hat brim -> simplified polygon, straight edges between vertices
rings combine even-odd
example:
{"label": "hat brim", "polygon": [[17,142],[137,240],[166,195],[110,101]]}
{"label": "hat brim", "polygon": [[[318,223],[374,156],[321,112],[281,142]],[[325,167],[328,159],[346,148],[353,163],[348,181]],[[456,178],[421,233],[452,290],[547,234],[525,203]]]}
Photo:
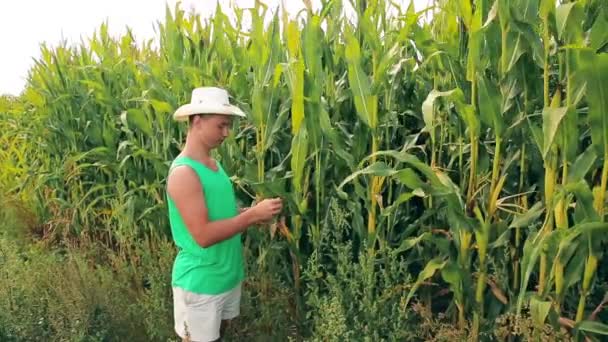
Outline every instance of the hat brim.
{"label": "hat brim", "polygon": [[214,114],[235,116],[242,117],[246,117],[245,113],[239,108],[233,105],[215,104],[185,104],[177,109],[173,116],[176,121],[187,121],[189,116],[197,114]]}

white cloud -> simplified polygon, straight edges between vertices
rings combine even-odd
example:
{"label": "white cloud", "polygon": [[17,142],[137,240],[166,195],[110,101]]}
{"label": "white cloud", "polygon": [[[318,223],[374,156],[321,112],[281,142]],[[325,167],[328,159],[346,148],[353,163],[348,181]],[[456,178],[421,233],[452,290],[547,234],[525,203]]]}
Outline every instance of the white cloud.
{"label": "white cloud", "polygon": [[[155,27],[158,21],[164,21],[166,4],[173,10],[177,0],[108,0],[21,0],[19,1],[1,1],[0,6],[0,45],[3,51],[0,57],[0,94],[8,93],[17,95],[24,87],[27,73],[33,62],[33,58],[39,58],[39,43],[46,42],[50,45],[55,45],[64,39],[69,43],[77,43],[82,38],[90,37],[101,23],[108,20],[110,34],[124,33],[126,25],[131,28],[137,40],[149,39],[155,36]],[[202,0],[181,0],[181,7],[185,10],[194,9],[204,17],[212,16],[215,10],[216,1]],[[269,11],[274,11],[278,5],[284,2],[289,13],[293,15],[304,7],[303,2],[296,0],[263,0],[269,7]],[[231,3],[241,7],[254,7],[254,0],[224,0],[220,1],[221,7],[228,7]],[[416,9],[422,9],[430,0],[415,0]],[[320,6],[320,0],[311,0],[316,9]],[[398,1],[398,3],[410,3],[406,0]]]}

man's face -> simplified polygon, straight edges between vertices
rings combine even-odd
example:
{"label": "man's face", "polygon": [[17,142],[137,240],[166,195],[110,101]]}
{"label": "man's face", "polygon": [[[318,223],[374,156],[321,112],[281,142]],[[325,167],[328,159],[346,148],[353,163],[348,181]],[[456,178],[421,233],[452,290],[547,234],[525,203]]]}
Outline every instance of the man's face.
{"label": "man's face", "polygon": [[194,119],[192,128],[203,144],[210,148],[215,148],[221,145],[229,134],[232,126],[232,116],[224,115],[220,115],[206,114]]}

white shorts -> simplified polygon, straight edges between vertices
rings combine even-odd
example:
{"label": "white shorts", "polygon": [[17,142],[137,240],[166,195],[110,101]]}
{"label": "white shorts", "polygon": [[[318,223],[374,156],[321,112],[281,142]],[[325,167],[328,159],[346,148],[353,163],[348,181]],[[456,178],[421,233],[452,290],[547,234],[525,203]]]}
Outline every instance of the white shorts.
{"label": "white shorts", "polygon": [[196,342],[214,341],[220,338],[220,331],[221,321],[236,318],[240,313],[241,283],[233,289],[227,292],[217,295],[209,295],[193,293],[177,287],[173,287],[175,331],[180,337],[184,339],[188,337],[189,341]]}

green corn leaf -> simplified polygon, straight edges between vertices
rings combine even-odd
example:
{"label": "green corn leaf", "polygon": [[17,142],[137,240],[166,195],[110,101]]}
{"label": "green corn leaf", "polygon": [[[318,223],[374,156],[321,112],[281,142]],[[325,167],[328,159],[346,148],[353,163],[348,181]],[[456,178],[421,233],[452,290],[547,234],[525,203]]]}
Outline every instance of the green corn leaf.
{"label": "green corn leaf", "polygon": [[527,52],[527,44],[524,39],[523,35],[515,31],[508,31],[507,38],[508,42],[506,51],[503,53],[506,53],[507,63],[506,70],[502,71],[507,74],[514,67],[521,57],[523,55]]}
{"label": "green corn leaf", "polygon": [[536,202],[530,209],[523,214],[519,215],[514,218],[508,228],[526,228],[530,226],[534,222],[541,216],[544,210],[541,202]]}
{"label": "green corn leaf", "polygon": [[566,154],[566,159],[572,161],[577,157],[579,136],[578,131],[578,114],[573,107],[568,107],[558,130],[555,140],[562,152]]}
{"label": "green corn leaf", "polygon": [[293,173],[293,184],[295,189],[298,194],[302,194],[303,190],[302,186],[305,174],[305,168],[306,160],[308,156],[308,134],[305,126],[301,126],[299,132],[293,137],[291,149],[291,169]]}
{"label": "green corn leaf", "polygon": [[556,9],[556,19],[558,38],[564,40],[569,43],[581,42],[583,34],[581,24],[584,15],[582,5],[578,2],[571,2],[569,3],[561,4]]}
{"label": "green corn leaf", "polygon": [[593,195],[589,186],[584,179],[581,179],[576,182],[569,183],[565,186],[565,190],[569,192],[574,193],[576,197],[576,204],[575,208],[574,217],[576,223],[583,223],[588,222],[599,221],[599,216],[595,210],[593,206]]}
{"label": "green corn leaf", "polygon": [[422,105],[423,119],[425,123],[425,130],[431,134],[432,141],[436,140],[434,131],[435,125],[434,108],[436,99],[440,97],[445,97],[447,101],[452,101],[456,107],[459,113],[476,136],[479,136],[479,122],[472,107],[472,106],[464,104],[464,95],[461,89],[457,88],[449,91],[444,91],[432,90],[428,95]]}
{"label": "green corn leaf", "polygon": [[427,232],[424,233],[414,238],[405,239],[396,249],[392,251],[393,253],[398,254],[406,251],[416,246],[422,241],[428,239],[431,235]]}
{"label": "green corn leaf", "polygon": [[498,4],[498,14],[501,25],[502,26],[507,26],[511,19],[511,11],[510,7],[509,0],[495,0]]}
{"label": "green corn leaf", "polygon": [[501,111],[501,97],[498,89],[493,82],[482,76],[478,77],[479,97],[479,107],[481,119],[485,124],[494,128],[496,136],[502,137],[504,130],[504,120]]}
{"label": "green corn leaf", "polygon": [[300,33],[296,21],[290,21],[287,28],[287,44],[288,50],[291,60],[289,64],[289,74],[291,93],[291,100],[292,106],[291,110],[292,126],[292,134],[296,134],[300,130],[300,126],[304,118],[304,62],[301,56],[301,52]]}
{"label": "green corn leaf", "polygon": [[499,3],[498,1],[494,1],[492,7],[491,7],[489,12],[488,12],[486,20],[481,28],[485,29],[497,18],[498,14],[498,7]]}
{"label": "green corn leaf", "polygon": [[605,336],[608,335],[608,325],[605,324],[600,322],[594,321],[590,321],[586,320],[580,322],[576,324],[574,328],[577,330]]}
{"label": "green corn leaf", "polygon": [[420,197],[424,197],[424,193],[420,191],[408,192],[401,193],[398,198],[383,210],[383,216],[388,216],[394,213],[395,210],[402,204],[408,201],[412,198],[416,196]]}
{"label": "green corn leaf", "polygon": [[605,7],[603,7],[603,11],[600,11],[590,31],[589,36],[589,45],[595,52],[608,44],[608,9]]}
{"label": "green corn leaf", "polygon": [[303,38],[303,53],[305,58],[306,66],[310,73],[316,77],[321,76],[322,74],[321,63],[323,43],[323,32],[320,26],[321,24],[321,19],[319,16],[313,15],[304,27]]}
{"label": "green corn leaf", "polygon": [[544,137],[543,135],[542,128],[537,125],[534,123],[528,120],[528,127],[536,145],[537,146],[539,151],[544,151],[544,140],[543,142]]}
{"label": "green corn leaf", "polygon": [[529,1],[531,0],[516,0],[511,2],[512,4],[512,9],[518,18],[526,21],[531,22],[536,19],[539,11],[539,1],[537,0]]}
{"label": "green corn leaf", "polygon": [[[482,21],[482,8],[477,8],[474,13],[470,28],[471,34],[468,48],[469,50],[467,58],[467,67],[466,74],[467,80],[471,81],[475,79],[475,75],[477,71],[480,67],[481,53],[481,46],[483,38]],[[465,0],[464,2],[469,3],[469,2]]]}
{"label": "green corn leaf", "polygon": [[348,66],[348,76],[350,87],[352,91],[355,103],[357,113],[362,121],[374,131],[377,127],[378,123],[377,116],[377,96],[372,94],[371,89],[371,82],[369,76],[364,71],[361,66],[361,51],[359,43],[357,39],[349,29],[346,31],[346,40],[345,55]]}
{"label": "green corn leaf", "polygon": [[[417,157],[411,154],[404,152],[390,150],[388,151],[379,151],[366,157],[362,162],[364,162],[374,157],[385,156],[389,156],[395,159],[400,162],[408,164],[414,167],[424,175],[430,181],[433,186],[445,188],[447,190],[448,187],[456,187],[452,182],[448,180],[444,180],[440,179],[437,173],[428,165],[419,160]],[[393,172],[389,174],[386,174],[386,176],[391,176],[398,172],[393,170]]]}
{"label": "green corn leaf", "polygon": [[567,181],[569,183],[575,183],[580,181],[584,179],[593,166],[597,158],[596,152],[593,147],[589,147],[581,154],[574,161],[572,166],[569,170]]}
{"label": "green corn leaf", "polygon": [[608,153],[608,90],[606,84],[606,78],[608,74],[608,54],[603,54],[585,53],[583,56],[585,73],[587,80],[587,89],[589,105],[589,124],[591,131],[592,142],[599,156],[603,156]]}
{"label": "green corn leaf", "polygon": [[539,13],[541,17],[541,18],[545,18],[549,16],[549,14],[555,11],[556,3],[555,1],[551,0],[541,0],[540,2],[540,6]]}
{"label": "green corn leaf", "polygon": [[172,106],[168,103],[163,101],[152,99],[150,99],[150,103],[154,109],[158,114],[163,114],[170,113],[174,112]]}
{"label": "green corn leaf", "polygon": [[409,302],[422,283],[433,276],[437,270],[440,270],[446,265],[447,261],[442,261],[440,257],[436,257],[428,262],[423,270],[419,274],[417,279],[409,293],[403,306],[407,306]]}
{"label": "green corn leaf", "polygon": [[399,171],[394,175],[394,178],[411,189],[417,189],[423,187],[424,183],[418,176],[411,168],[406,168]]}
{"label": "green corn leaf", "polygon": [[[523,257],[521,263],[521,273],[522,271],[520,289],[526,289],[530,278],[535,268],[537,260],[540,255],[541,250],[545,243],[549,234],[544,234],[541,230],[535,234],[531,235],[525,242],[524,246]],[[520,291],[518,296],[516,309],[518,316],[521,312],[522,305],[526,291]]]}
{"label": "green corn leaf", "polygon": [[525,42],[527,53],[531,55],[536,63],[538,67],[542,68],[544,59],[543,48],[540,37],[536,33],[533,24],[528,22],[514,20],[510,22],[510,26],[519,34],[517,38],[517,43],[515,44],[520,44],[522,39],[524,43]]}
{"label": "green corn leaf", "polygon": [[534,322],[537,327],[541,327],[543,326],[548,315],[550,311],[552,303],[549,301],[543,301],[539,300],[536,296],[531,297],[530,305],[531,315]]}
{"label": "green corn leaf", "polygon": [[547,158],[546,157],[553,144],[559,128],[562,122],[568,111],[568,107],[559,107],[559,94],[556,94],[553,99],[551,106],[543,109],[543,138],[544,136],[543,145],[543,158]]}
{"label": "green corn leaf", "polygon": [[587,250],[584,248],[580,248],[580,244],[572,244],[572,248],[574,251],[574,255],[570,258],[565,270],[564,281],[564,290],[568,289],[570,288],[583,279],[583,274],[587,256]]}
{"label": "green corn leaf", "polygon": [[467,28],[470,29],[472,24],[473,18],[473,12],[471,4],[471,2],[467,0],[459,0],[455,2],[458,7],[458,11],[463,20],[464,23]]}
{"label": "green corn leaf", "polygon": [[[464,287],[463,285],[464,273],[461,267],[457,263],[450,261],[441,269],[441,273],[443,280],[450,284],[450,288],[454,294],[457,302],[460,302],[464,297]],[[458,304],[463,304],[462,302]]]}
{"label": "green corn leaf", "polygon": [[152,134],[152,130],[150,122],[147,119],[145,113],[141,109],[137,109],[133,108],[123,112],[123,114],[127,123],[128,127],[134,127],[142,132],[150,137]]}
{"label": "green corn leaf", "polygon": [[115,125],[109,121],[111,120],[105,120],[103,127],[102,137],[103,139],[104,145],[108,147],[115,148],[117,147],[118,139],[118,130],[113,126]]}
{"label": "green corn leaf", "polygon": [[292,134],[296,134],[299,130],[305,114],[304,109],[304,64],[302,60],[298,60],[293,62],[290,69],[291,70],[292,94],[292,106],[291,110],[292,126]]}
{"label": "green corn leaf", "polygon": [[381,176],[385,177],[389,176],[393,176],[398,171],[396,171],[384,162],[379,161],[373,163],[367,167],[361,169],[354,172],[344,179],[336,189],[338,193],[341,197],[348,196],[341,190],[345,185],[358,177],[362,175],[366,175]]}

